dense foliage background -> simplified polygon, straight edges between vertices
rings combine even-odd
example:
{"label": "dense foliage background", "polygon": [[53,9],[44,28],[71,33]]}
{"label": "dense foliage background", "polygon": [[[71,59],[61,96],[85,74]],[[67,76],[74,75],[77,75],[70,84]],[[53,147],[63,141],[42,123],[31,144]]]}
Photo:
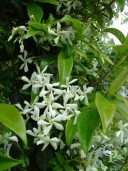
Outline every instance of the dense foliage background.
{"label": "dense foliage background", "polygon": [[[11,170],[18,171],[22,170],[45,171],[51,170],[56,171],[85,171],[127,170],[128,166],[127,160],[128,156],[127,150],[128,146],[128,126],[127,122],[128,116],[128,92],[127,88],[128,80],[128,62],[127,58],[128,42],[128,37],[123,35],[117,28],[110,28],[114,18],[118,17],[118,13],[123,11],[123,10],[128,1],[122,0],[46,0],[0,0],[0,9],[1,13],[0,18],[0,170]],[[44,116],[43,112],[48,115],[41,103],[44,99],[45,107],[54,112],[58,112],[59,115],[67,111],[62,120],[48,117],[42,121]],[[120,41],[122,45],[116,45],[111,41],[107,41],[106,37],[108,32],[114,34]],[[44,136],[43,132],[40,136],[45,137],[49,136],[47,143],[39,137],[42,129],[49,133]],[[52,141],[50,136],[55,137],[56,145]],[[57,104],[51,105],[49,101],[52,100]],[[53,125],[53,129],[49,125],[48,120]],[[58,147],[58,141],[61,147]],[[62,105],[58,107],[55,105]]]}

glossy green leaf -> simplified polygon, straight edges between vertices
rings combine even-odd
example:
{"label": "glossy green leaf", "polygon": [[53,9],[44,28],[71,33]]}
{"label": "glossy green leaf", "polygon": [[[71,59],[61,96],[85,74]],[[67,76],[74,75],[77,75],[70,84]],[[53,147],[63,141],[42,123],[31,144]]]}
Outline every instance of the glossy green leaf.
{"label": "glossy green leaf", "polygon": [[0,156],[0,171],[2,171],[6,169],[8,169],[15,166],[23,163],[23,161],[14,159],[10,157]]}
{"label": "glossy green leaf", "polygon": [[115,79],[112,83],[109,89],[109,94],[111,94],[111,95],[115,93],[124,83],[128,78],[128,67],[126,67],[126,68],[121,71],[121,72]]}
{"label": "glossy green leaf", "polygon": [[99,93],[96,93],[96,96],[95,103],[97,107],[101,120],[104,132],[106,132],[109,125],[112,120],[115,113],[115,109],[116,111],[115,107],[114,103],[113,103],[105,98],[104,96]]}
{"label": "glossy green leaf", "polygon": [[75,124],[74,126],[73,122],[74,124],[74,118],[71,118],[71,119],[67,121],[66,126],[65,134],[66,140],[67,147],[68,146],[70,146],[74,137],[75,134],[77,130],[77,125]]}
{"label": "glossy green leaf", "polygon": [[72,54],[70,57],[68,53],[67,54],[67,49],[62,49],[59,54],[58,57],[58,66],[59,76],[59,80],[60,84],[65,84],[66,82],[66,77],[67,79],[70,75],[72,70],[73,65],[73,61]]}
{"label": "glossy green leaf", "polygon": [[125,103],[121,101],[117,100],[116,99],[115,103],[117,111],[119,111],[128,121],[128,105]]}
{"label": "glossy green leaf", "polygon": [[38,2],[47,3],[51,4],[58,5],[58,4],[57,0],[35,0]]}
{"label": "glossy green leaf", "polygon": [[8,104],[0,104],[0,122],[7,127],[17,134],[23,141],[25,145],[27,145],[27,141],[26,132],[25,123],[23,118],[19,111],[12,105]]}
{"label": "glossy green leaf", "polygon": [[27,7],[28,14],[31,19],[31,15],[32,17],[33,15],[36,22],[40,22],[43,16],[43,10],[42,9],[38,4],[34,3],[30,3]]}
{"label": "glossy green leaf", "polygon": [[98,112],[96,108],[92,108],[87,110],[86,110],[81,113],[80,114],[78,117],[77,127],[78,131],[78,137],[82,147],[85,152],[86,154],[88,150],[89,149],[92,138],[94,132],[98,126],[100,122],[100,118]]}
{"label": "glossy green leaf", "polygon": [[125,37],[123,33],[119,30],[115,28],[108,28],[104,30],[104,32],[108,32],[112,34],[117,37],[119,41],[123,44],[125,41]]}
{"label": "glossy green leaf", "polygon": [[116,0],[117,4],[118,4],[121,11],[125,10],[124,9],[126,0]]}

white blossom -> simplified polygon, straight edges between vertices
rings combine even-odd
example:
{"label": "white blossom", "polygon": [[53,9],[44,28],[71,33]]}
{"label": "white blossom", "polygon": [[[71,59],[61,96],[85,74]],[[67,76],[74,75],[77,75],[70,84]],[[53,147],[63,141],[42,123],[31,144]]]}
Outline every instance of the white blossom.
{"label": "white blossom", "polygon": [[58,21],[57,24],[57,26],[56,31],[55,31],[49,27],[48,28],[49,35],[50,34],[54,36],[56,36],[56,38],[54,38],[54,43],[57,44],[58,44],[59,40],[61,40],[61,42],[65,44],[69,44],[72,45],[72,42],[75,38],[75,30],[71,27],[70,27],[66,30],[62,30],[61,25]]}
{"label": "white blossom", "polygon": [[20,69],[24,69],[24,72],[28,72],[28,64],[31,64],[33,62],[32,58],[27,58],[27,51],[25,49],[24,52],[23,57],[22,55],[18,55],[18,56],[22,61],[23,63],[20,67]]}

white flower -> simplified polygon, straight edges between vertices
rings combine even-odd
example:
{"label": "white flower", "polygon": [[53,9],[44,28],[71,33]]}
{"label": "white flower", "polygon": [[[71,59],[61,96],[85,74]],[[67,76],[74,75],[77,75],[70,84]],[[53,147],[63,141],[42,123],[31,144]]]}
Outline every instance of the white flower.
{"label": "white flower", "polygon": [[40,117],[40,111],[38,107],[36,106],[34,106],[34,111],[29,112],[32,114],[31,117],[33,120],[38,121]]}
{"label": "white flower", "polygon": [[41,70],[37,64],[36,66],[38,74],[36,75],[40,75],[42,77],[46,77],[49,76],[50,77],[54,74],[46,73],[44,72],[47,70],[48,66],[45,66],[43,70],[41,72]]}
{"label": "white flower", "polygon": [[62,124],[60,123],[59,123],[62,119],[62,118],[61,114],[58,115],[54,117],[53,118],[52,113],[48,112],[47,113],[45,120],[40,119],[38,122],[38,125],[42,125],[43,127],[43,132],[45,135],[49,134],[49,133],[52,128],[52,126],[55,126],[55,128],[62,131],[64,128]]}
{"label": "white flower", "polygon": [[24,52],[24,45],[22,44],[20,44],[20,52]]}
{"label": "white flower", "polygon": [[9,141],[8,143],[9,140],[13,141],[18,142],[18,140],[16,136],[11,136],[12,133],[10,132],[7,132],[0,134],[0,144],[8,145]]}
{"label": "white flower", "polygon": [[82,95],[81,97],[82,91],[79,86],[73,86],[73,85],[69,87],[72,94],[74,98],[74,101],[80,100],[84,100],[83,99]]}
{"label": "white flower", "polygon": [[18,138],[16,136],[12,136],[8,138],[10,139],[9,140],[16,142],[18,142]]}
{"label": "white flower", "polygon": [[68,90],[63,90],[63,105],[65,106],[67,104],[68,100],[74,97],[74,96],[70,90],[68,86],[67,89]]}
{"label": "white flower", "polygon": [[78,81],[78,79],[74,79],[70,81],[68,80],[71,78],[67,77],[64,79],[66,80],[66,84],[65,85],[61,85],[62,88],[68,88],[69,86],[77,81]]}
{"label": "white flower", "polygon": [[71,104],[70,102],[69,104],[65,104],[64,108],[65,106],[65,110],[66,109],[70,111],[70,112],[74,112],[74,109],[75,111],[78,107],[79,106],[75,103]]}
{"label": "white flower", "polygon": [[28,64],[32,63],[34,61],[30,58],[27,58],[27,52],[28,51],[24,50],[24,55],[22,56],[23,55],[18,55],[18,56],[23,62],[23,63],[20,67],[20,69],[24,69],[24,72],[28,72]]}
{"label": "white flower", "polygon": [[35,128],[34,126],[33,131],[31,130],[27,130],[26,133],[34,137],[34,143],[36,143],[40,140],[40,136],[42,136],[43,135],[42,130],[42,126],[39,125],[38,128]]}
{"label": "white flower", "polygon": [[60,110],[60,112],[62,116],[62,120],[64,121],[68,120],[75,115],[74,114],[74,113],[69,112],[66,108],[65,110]]}
{"label": "white flower", "polygon": [[37,145],[41,144],[45,144],[44,145],[42,149],[42,152],[50,143],[52,145],[55,150],[56,150],[58,145],[60,141],[61,140],[56,137],[52,138],[51,138],[48,136],[41,136],[39,142],[38,140]]}
{"label": "white flower", "polygon": [[[31,113],[31,111],[35,109],[36,103],[38,101],[38,97],[36,97],[34,101],[31,103],[30,103],[25,100],[24,103],[26,105],[23,111],[21,112],[24,114]],[[37,110],[37,107],[36,108]]]}
{"label": "white flower", "polygon": [[126,137],[127,139],[128,134],[126,134],[128,131],[128,123],[127,123],[123,125],[123,123],[124,122],[120,121],[118,122],[118,126],[120,130],[116,132],[116,137],[118,137],[119,138],[121,143],[124,143],[125,139]]}
{"label": "white flower", "polygon": [[[28,84],[25,84],[22,88],[22,90],[25,90],[31,86],[33,86],[35,82],[36,77],[36,73],[34,71],[31,76],[30,80],[25,76],[23,76],[20,78]],[[32,88],[35,93],[34,89],[35,91],[35,87]]]}
{"label": "white flower", "polygon": [[72,39],[73,41],[75,37],[75,33],[74,35],[75,31],[74,32],[73,28],[68,28],[68,30],[61,30],[61,26],[59,22],[57,22],[57,27],[56,32],[49,27],[48,26],[48,31],[51,35],[56,36],[57,36],[54,40],[55,44],[58,44],[59,40],[63,41],[62,42],[62,43],[67,44],[71,44],[72,46]]}

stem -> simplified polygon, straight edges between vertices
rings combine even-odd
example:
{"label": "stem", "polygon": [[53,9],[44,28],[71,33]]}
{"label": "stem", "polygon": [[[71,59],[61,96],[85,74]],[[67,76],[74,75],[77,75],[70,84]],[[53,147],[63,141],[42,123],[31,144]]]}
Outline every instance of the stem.
{"label": "stem", "polygon": [[101,78],[92,84],[93,87],[96,87],[102,80],[108,76],[109,72],[105,72],[101,77]]}
{"label": "stem", "polygon": [[128,160],[127,155],[126,158],[123,164],[120,169],[120,171],[122,171],[122,170],[125,166],[127,164]]}
{"label": "stem", "polygon": [[105,5],[107,6],[94,13],[90,16],[88,17],[91,18],[96,15],[102,12],[103,11],[104,11],[109,7],[116,1],[114,0],[113,0],[107,5]]}

